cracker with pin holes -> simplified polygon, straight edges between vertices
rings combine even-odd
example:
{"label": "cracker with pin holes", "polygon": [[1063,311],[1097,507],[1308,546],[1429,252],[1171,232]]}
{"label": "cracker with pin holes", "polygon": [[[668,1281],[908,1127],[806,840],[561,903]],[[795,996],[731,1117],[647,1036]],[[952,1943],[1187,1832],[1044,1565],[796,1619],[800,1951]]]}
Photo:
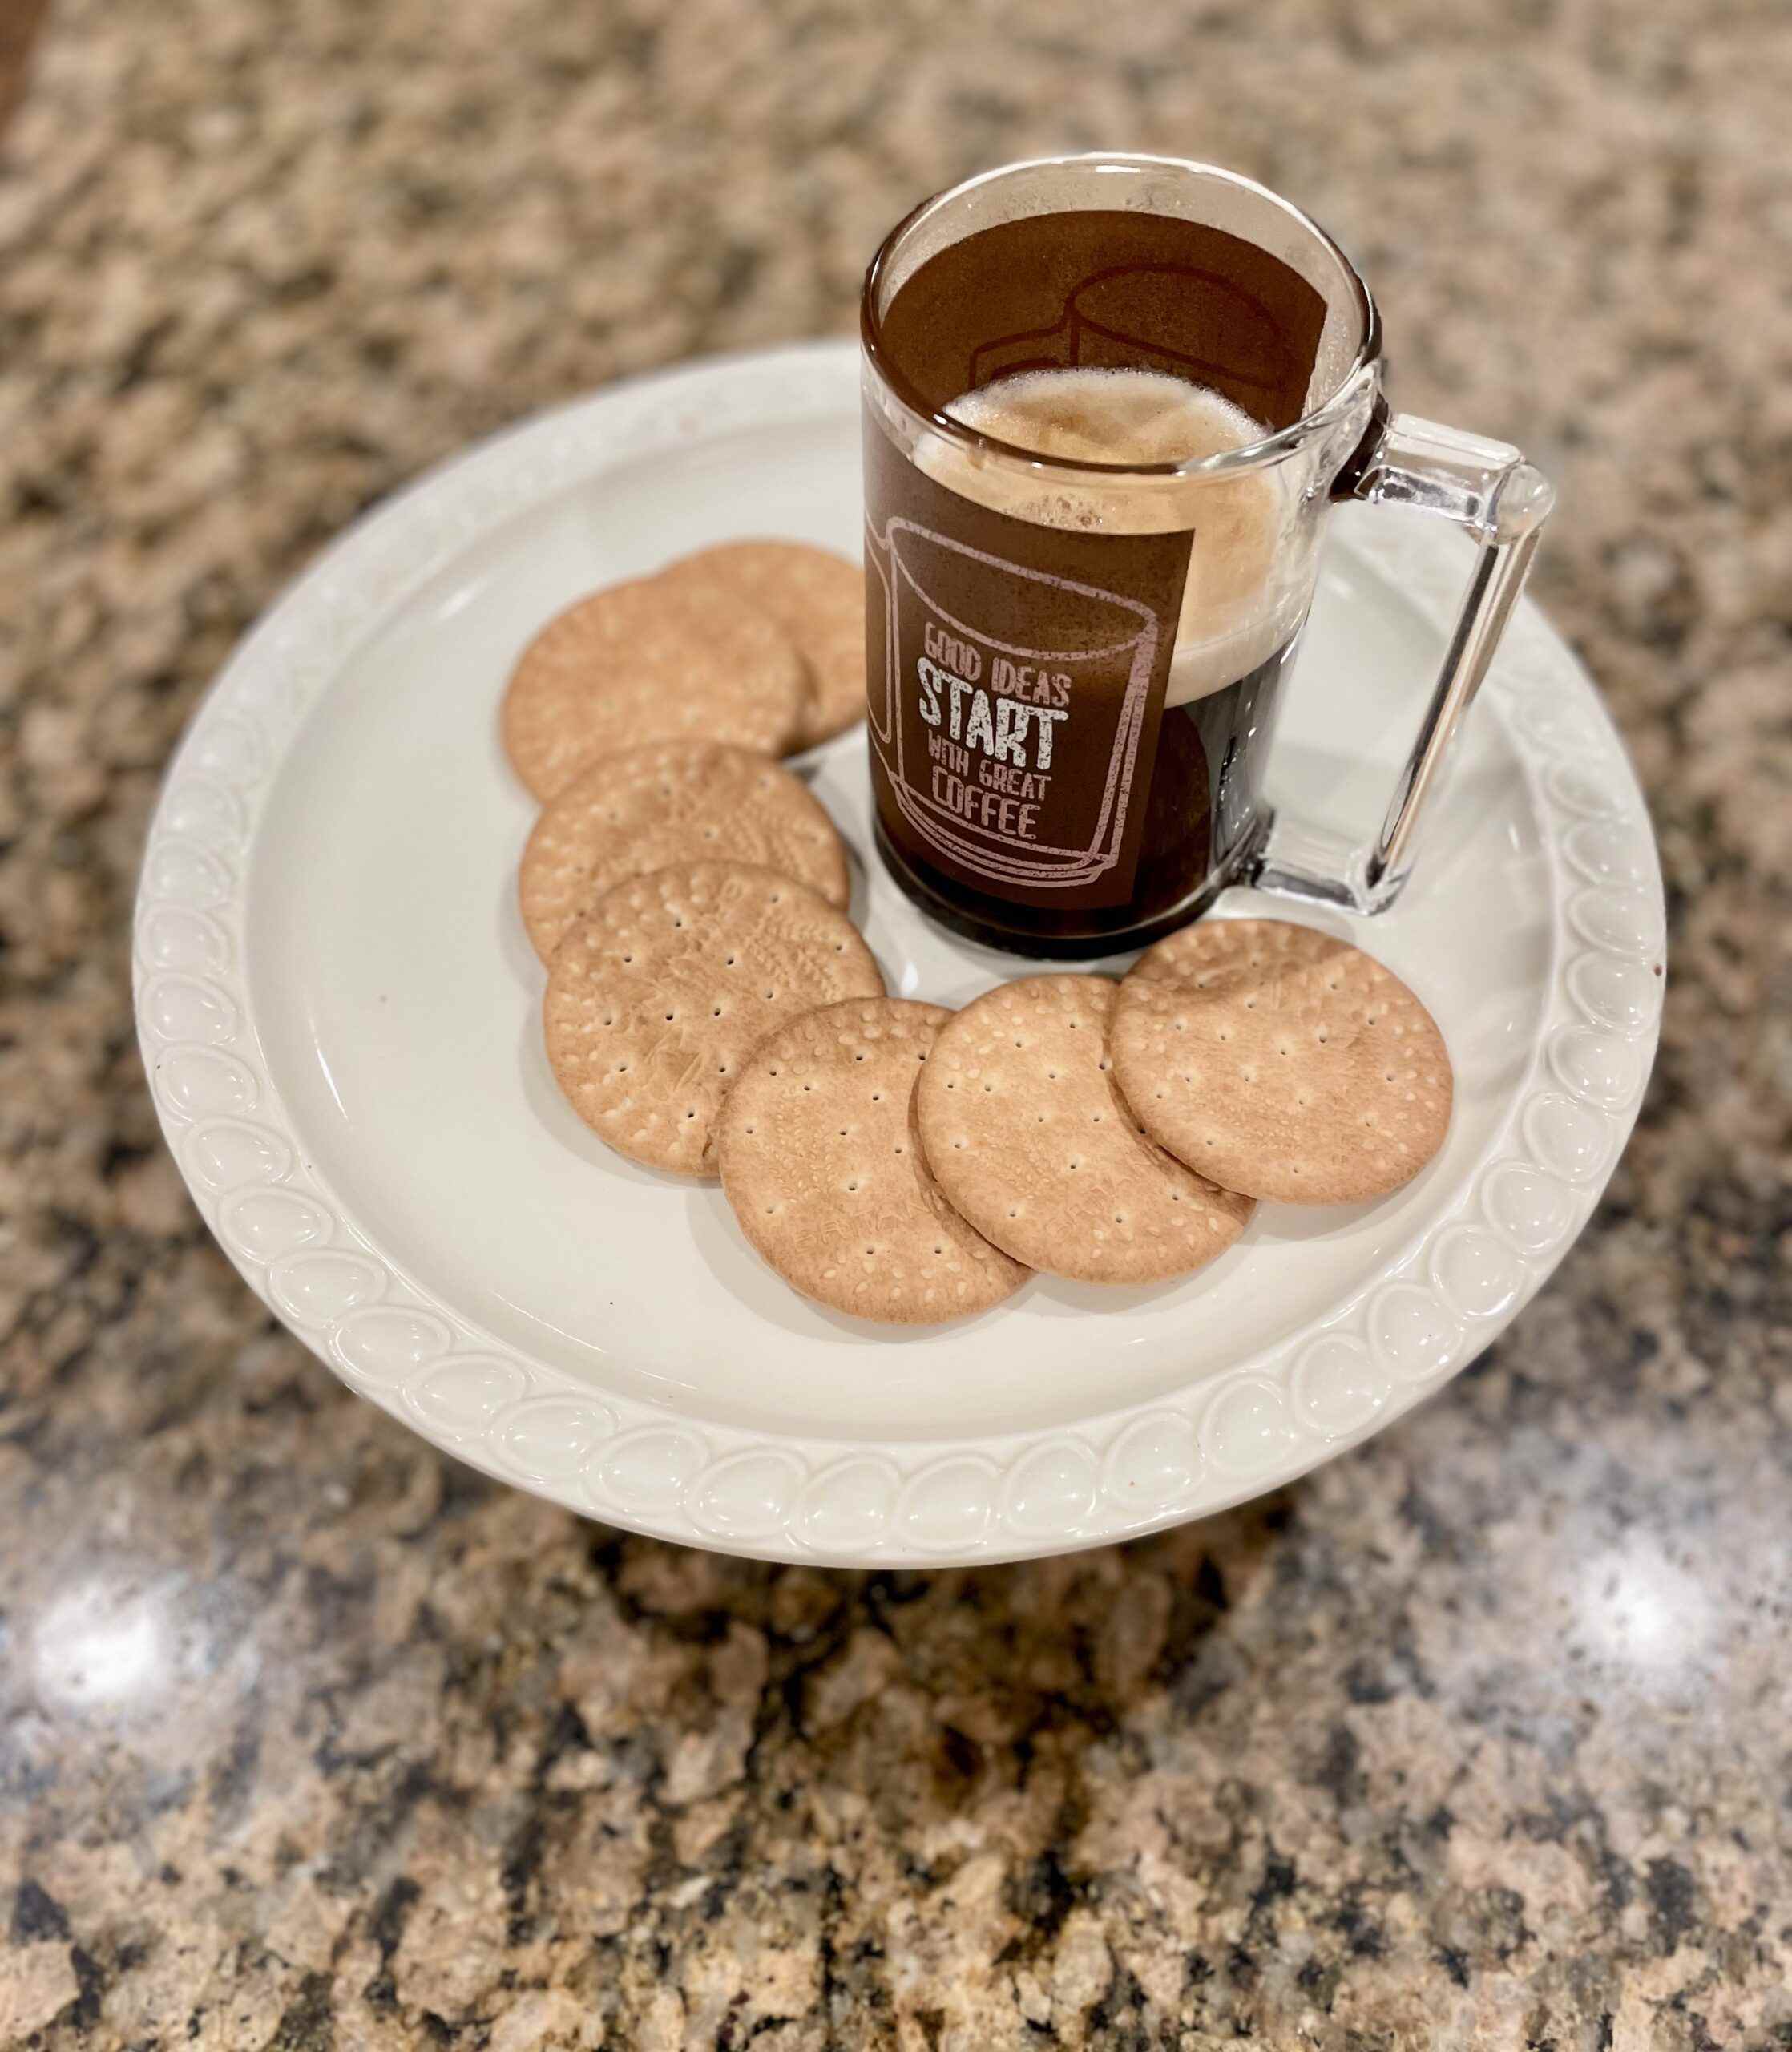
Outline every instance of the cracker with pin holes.
{"label": "cracker with pin holes", "polygon": [[804,668],[804,691],[793,749],[807,749],[855,725],[865,715],[866,631],[864,574],[857,564],[826,549],[786,541],[748,540],[708,547],[676,563],[661,573],[661,580],[673,589],[716,588],[734,595],[773,618],[797,645]]}
{"label": "cracker with pin holes", "polygon": [[756,1050],[728,1097],[717,1133],[722,1187],[746,1238],[771,1267],[805,1295],[843,1313],[894,1323],[934,1323],[981,1313],[1010,1296],[1027,1271],[990,1243],[946,1202],[926,1165],[912,1115],[914,1087],[948,1009],[905,1000],[851,1000],[812,1012],[781,1028]]}
{"label": "cracker with pin holes", "polygon": [[657,578],[607,586],[576,603],[548,623],[522,652],[513,671],[500,713],[502,742],[518,775],[538,799],[550,800],[595,758],[652,742],[682,739],[718,741],[774,755],[785,752],[795,737],[804,687],[804,667],[792,640],[769,615],[719,587],[669,588]]}
{"label": "cracker with pin holes", "polygon": [[1076,1280],[1140,1284],[1184,1276],[1203,1267],[1237,1239],[1255,1208],[1250,1200],[1217,1188],[1146,1137],[1115,1086],[1105,1048],[1117,987],[1100,976],[1068,974],[1035,976],[999,987],[960,1011],[939,1031],[916,1090],[916,1115],[928,1162],[947,1200],[985,1237],[1024,1265]]}
{"label": "cracker with pin holes", "polygon": [[1219,920],[1197,923],[1149,949],[1123,983],[1111,1038],[1116,1076],[1146,1131],[1174,1154],[1225,1186],[1259,1198],[1310,1204],[1356,1202],[1383,1195],[1403,1185],[1437,1153],[1449,1129],[1453,1092],[1452,1069],[1440,1031],[1423,1004],[1393,972],[1349,943],[1309,927],[1269,919]]}
{"label": "cracker with pin holes", "polygon": [[673,742],[608,755],[591,764],[546,806],[531,833],[520,865],[519,893],[522,917],[538,955],[546,963],[572,920],[617,883],[681,862],[724,858],[775,870],[810,887],[836,908],[845,909],[850,890],[845,846],[825,809],[797,778],[766,757],[737,748],[703,742]]}
{"label": "cracker with pin holes", "polygon": [[769,870],[720,862],[680,864],[619,885],[573,923],[553,955],[543,1007],[547,1054],[559,1085],[579,1116],[613,1149],[643,1165],[692,1176],[715,1176],[715,1125],[726,1094],[757,1044],[795,1016],[849,997],[882,997],[884,986],[875,961],[851,921],[809,889]]}

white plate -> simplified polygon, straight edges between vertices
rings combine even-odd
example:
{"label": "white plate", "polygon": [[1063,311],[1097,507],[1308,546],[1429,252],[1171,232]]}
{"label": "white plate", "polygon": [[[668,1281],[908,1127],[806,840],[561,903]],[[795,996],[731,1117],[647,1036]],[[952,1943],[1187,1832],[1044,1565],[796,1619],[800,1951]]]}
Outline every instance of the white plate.
{"label": "white plate", "polygon": [[[1269,1205],[1220,1262],[1177,1287],[1111,1292],[1039,1279],[984,1319],[917,1336],[855,1323],[807,1305],[757,1262],[716,1190],[653,1177],[605,1150],[557,1095],[539,1043],[539,974],[513,905],[514,868],[532,812],[499,752],[495,709],[511,657],[542,620],[581,591],[732,534],[781,533],[854,548],[860,528],[857,378],[853,350],[828,343],[696,366],[610,390],[518,428],[438,469],[338,540],[244,642],[204,704],[171,769],[146,854],[136,925],[139,1031],[167,1136],[204,1216],[252,1287],[351,1385],[462,1460],[583,1512],[669,1538],[768,1557],[866,1565],[1021,1557],[1117,1538],[1209,1512],[1290,1478],[1370,1433],[1438,1387],[1499,1331],[1560,1258],[1602,1190],[1633,1121],[1657,1032],[1663,919],[1658,866],[1641,794],[1592,685],[1534,610],[1522,611],[1467,730],[1415,881],[1394,911],[1353,934],[1411,983],[1441,1021],[1458,1071],[1455,1121],[1441,1157],[1394,1199],[1308,1213]],[[1464,567],[1454,537],[1407,515],[1341,515],[1281,737],[1277,797],[1340,824],[1377,819]],[[820,751],[814,782],[859,854],[854,908],[895,991],[956,1004],[1023,967],[932,931],[881,874],[870,850],[862,734]]]}

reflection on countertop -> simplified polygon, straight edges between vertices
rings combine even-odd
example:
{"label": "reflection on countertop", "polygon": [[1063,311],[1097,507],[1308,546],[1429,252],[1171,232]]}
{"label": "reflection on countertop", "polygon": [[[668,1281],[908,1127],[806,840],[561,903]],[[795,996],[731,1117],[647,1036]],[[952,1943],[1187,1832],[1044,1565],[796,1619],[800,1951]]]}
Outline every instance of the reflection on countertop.
{"label": "reflection on countertop", "polygon": [[[1786,1161],[1785,616],[1787,168],[1773,146],[1792,71],[1784,20],[1568,1],[1457,25],[1432,8],[860,10],[639,0],[608,8],[188,0],[146,12],[61,0],[0,166],[9,657],[21,689],[0,788],[0,1108],[7,1145],[0,1279],[0,1861],[12,1893],[0,1954],[0,2044],[73,2048],[981,2046],[1750,2048],[1792,2043],[1787,1588]],[[205,1235],[159,1145],[130,1032],[128,919],[136,854],[167,750],[232,639],[345,519],[466,439],[613,377],[685,354],[850,327],[858,267],[889,220],[922,192],[1003,156],[1120,140],[1231,161],[1305,200],[1350,244],[1382,293],[1401,405],[1525,442],[1564,487],[1538,588],[1605,686],[1656,808],[1673,916],[1663,1052],[1643,1126],[1588,1235],[1491,1357],[1374,1444],[1254,1505],[1120,1550],[979,1573],[855,1575],[729,1562],[585,1525],[448,1462],[346,1391],[268,1320]]]}

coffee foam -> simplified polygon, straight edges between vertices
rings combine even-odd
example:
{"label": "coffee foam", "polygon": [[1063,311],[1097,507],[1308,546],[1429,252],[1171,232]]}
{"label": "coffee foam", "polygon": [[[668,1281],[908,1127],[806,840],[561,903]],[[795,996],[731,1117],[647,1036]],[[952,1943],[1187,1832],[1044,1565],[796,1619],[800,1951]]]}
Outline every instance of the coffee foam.
{"label": "coffee foam", "polygon": [[[1190,529],[1194,535],[1165,702],[1173,706],[1222,689],[1271,656],[1298,622],[1299,599],[1277,575],[1285,493],[1273,469],[1185,480],[1044,481],[1013,474],[993,458],[930,435],[915,453],[919,467],[954,491],[999,512],[1045,526],[1143,534]],[[1270,430],[1216,392],[1164,373],[1076,368],[1025,373],[962,394],[946,410],[967,426],[1053,459],[1140,465],[1194,462],[1261,440]]]}

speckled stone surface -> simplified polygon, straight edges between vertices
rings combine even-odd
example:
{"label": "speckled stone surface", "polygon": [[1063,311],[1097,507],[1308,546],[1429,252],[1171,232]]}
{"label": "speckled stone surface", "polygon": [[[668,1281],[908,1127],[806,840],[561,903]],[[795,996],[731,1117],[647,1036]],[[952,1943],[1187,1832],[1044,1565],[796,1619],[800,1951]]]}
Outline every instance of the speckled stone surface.
{"label": "speckled stone surface", "polygon": [[[1018,5],[271,0],[60,1],[0,163],[0,2044],[99,2048],[973,2047],[1746,2049],[1792,2046],[1786,1187],[1792,897],[1792,197],[1785,145],[1792,16],[1743,4]],[[1629,1156],[1583,1242],[1492,1355],[1370,1447],[1239,1513],[1127,1549],[1013,1569],[866,1577],[729,1563],[587,1526],[456,1468],[349,1393],[268,1320],[208,1240],[159,1148],[132,1040],[126,934],[135,860],[162,761],[232,640],[343,520],[434,458],[527,410],[681,354],[844,328],[874,236],[920,193],[1007,155],[1128,143],[1229,160],[1308,202],[1356,249],[1384,297],[1402,404],[1528,443],[1564,488],[1538,588],[1604,682],[1652,794],[1671,890],[1673,974],[1658,1076]]]}

